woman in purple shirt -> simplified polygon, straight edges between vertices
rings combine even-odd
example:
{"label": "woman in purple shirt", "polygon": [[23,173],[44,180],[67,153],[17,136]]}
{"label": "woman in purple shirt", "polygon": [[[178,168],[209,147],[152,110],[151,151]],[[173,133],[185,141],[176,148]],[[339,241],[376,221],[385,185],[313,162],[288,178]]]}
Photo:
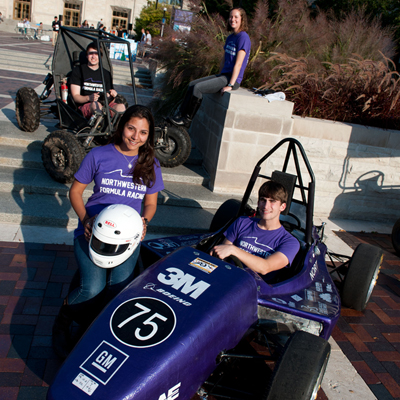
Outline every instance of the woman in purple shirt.
{"label": "woman in purple shirt", "polygon": [[[128,108],[123,115],[110,144],[92,149],[86,156],[77,172],[69,193],[71,204],[79,219],[78,227],[74,233],[74,251],[79,270],[79,284],[73,285],[61,308],[53,327],[53,347],[57,355],[64,359],[71,348],[70,327],[72,320],[87,328],[106,303],[128,284],[133,279],[137,260],[140,250],[139,245],[131,256],[121,264],[111,269],[104,269],[94,264],[89,255],[89,243],[95,218],[103,209],[112,204],[124,204],[133,208],[142,216],[143,230],[142,241],[146,233],[147,224],[156,213],[158,192],[164,189],[160,166],[154,155],[154,136],[155,126],[153,116],[147,107],[135,105]],[[85,205],[83,196],[84,190],[92,182],[94,182],[93,193]]]}
{"label": "woman in purple shirt", "polygon": [[224,47],[225,53],[224,58],[221,63],[220,74],[209,76],[192,81],[189,85],[186,95],[178,113],[169,119],[174,125],[189,128],[194,117],[201,105],[203,94],[208,93],[216,93],[220,91],[222,94],[229,91],[238,89],[243,78],[244,72],[249,58],[251,46],[250,38],[246,32],[247,28],[247,17],[245,11],[241,8],[235,8],[230,11],[229,22],[230,30],[234,31],[227,39]]}

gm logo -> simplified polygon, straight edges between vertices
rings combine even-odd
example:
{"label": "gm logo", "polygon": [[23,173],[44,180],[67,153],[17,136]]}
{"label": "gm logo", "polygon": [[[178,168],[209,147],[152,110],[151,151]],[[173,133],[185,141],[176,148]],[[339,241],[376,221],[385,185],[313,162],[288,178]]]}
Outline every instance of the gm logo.
{"label": "gm logo", "polygon": [[105,385],[109,381],[122,365],[127,360],[129,356],[125,353],[115,347],[104,340],[89,356],[80,367],[80,368]]}

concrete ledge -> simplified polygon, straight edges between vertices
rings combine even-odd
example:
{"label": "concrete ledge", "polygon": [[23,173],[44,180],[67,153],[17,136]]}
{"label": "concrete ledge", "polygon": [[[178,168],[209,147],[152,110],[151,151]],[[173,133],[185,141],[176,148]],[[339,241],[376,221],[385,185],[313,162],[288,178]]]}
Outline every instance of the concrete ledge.
{"label": "concrete ledge", "polygon": [[[316,178],[316,199],[314,212],[316,216],[338,218],[386,220],[394,222],[398,217],[398,204],[400,204],[400,176],[397,172],[400,166],[400,131],[379,129],[352,124],[292,116],[294,103],[277,101],[271,103],[247,90],[241,88],[236,91],[224,94],[205,95],[202,105],[191,126],[190,134],[203,156],[203,165],[210,175],[210,188],[216,192],[227,192],[239,195],[243,193],[255,165],[271,148],[284,138],[290,136],[299,139],[307,154]],[[284,151],[275,155],[274,159],[269,160],[264,172],[268,175],[275,169],[281,169],[284,155]]]}

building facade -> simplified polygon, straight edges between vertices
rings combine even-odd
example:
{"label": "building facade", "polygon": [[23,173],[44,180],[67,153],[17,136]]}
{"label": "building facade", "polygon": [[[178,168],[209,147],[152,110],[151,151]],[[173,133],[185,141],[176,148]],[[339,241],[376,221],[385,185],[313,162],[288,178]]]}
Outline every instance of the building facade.
{"label": "building facade", "polygon": [[[139,17],[142,8],[147,5],[148,0],[0,0],[0,10],[6,18],[18,21],[27,18],[34,23],[42,22],[46,25],[50,25],[54,19],[54,16],[62,16],[63,25],[77,27],[85,20],[96,27],[101,18],[103,23],[108,29],[119,26],[123,29],[129,29],[131,23],[134,29],[135,18]],[[172,4],[178,7],[181,7],[181,0],[158,0],[158,4]]]}

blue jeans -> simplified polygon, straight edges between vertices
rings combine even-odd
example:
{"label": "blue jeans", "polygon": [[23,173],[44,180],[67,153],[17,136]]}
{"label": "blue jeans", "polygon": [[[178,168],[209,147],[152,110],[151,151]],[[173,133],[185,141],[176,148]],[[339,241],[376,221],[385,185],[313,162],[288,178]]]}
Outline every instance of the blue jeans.
{"label": "blue jeans", "polygon": [[125,286],[133,280],[135,268],[140,251],[140,244],[135,250],[133,254],[123,263],[116,267],[109,269],[99,267],[92,262],[89,255],[89,244],[83,235],[79,235],[74,241],[74,253],[79,269],[80,281],[78,287],[72,289],[67,298],[68,303],[73,311],[79,311],[83,308],[87,309],[91,307],[95,304],[95,308],[101,310],[105,304],[118,294]]}

